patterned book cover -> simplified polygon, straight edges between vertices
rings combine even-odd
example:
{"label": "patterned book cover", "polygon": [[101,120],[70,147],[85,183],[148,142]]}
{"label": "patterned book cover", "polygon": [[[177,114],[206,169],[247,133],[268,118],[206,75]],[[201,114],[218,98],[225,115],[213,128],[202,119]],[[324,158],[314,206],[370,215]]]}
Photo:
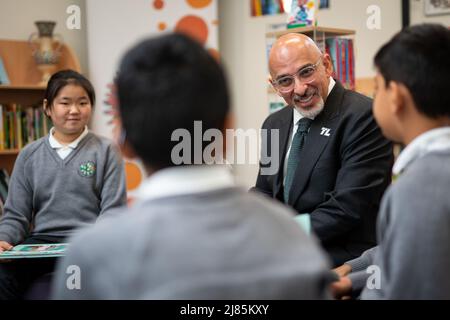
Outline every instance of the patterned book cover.
{"label": "patterned book cover", "polygon": [[63,256],[67,248],[68,244],[66,243],[61,243],[57,244],[41,244],[19,245],[15,246],[10,250],[0,253],[0,259],[7,259],[30,258],[60,257]]}

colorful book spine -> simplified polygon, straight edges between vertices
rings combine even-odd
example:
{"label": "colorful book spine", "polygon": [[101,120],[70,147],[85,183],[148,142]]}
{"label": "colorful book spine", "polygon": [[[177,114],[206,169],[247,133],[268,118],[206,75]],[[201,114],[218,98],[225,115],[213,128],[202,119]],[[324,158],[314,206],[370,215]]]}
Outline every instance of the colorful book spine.
{"label": "colorful book spine", "polygon": [[350,87],[353,91],[354,90],[356,89],[355,82],[355,68],[354,51],[353,40],[351,39],[350,38],[348,43],[349,45],[349,59],[350,77]]}
{"label": "colorful book spine", "polygon": [[16,138],[17,148],[19,149],[23,148],[23,144],[22,133],[23,135],[22,128],[22,120],[21,113],[20,109],[15,111],[15,120]]}

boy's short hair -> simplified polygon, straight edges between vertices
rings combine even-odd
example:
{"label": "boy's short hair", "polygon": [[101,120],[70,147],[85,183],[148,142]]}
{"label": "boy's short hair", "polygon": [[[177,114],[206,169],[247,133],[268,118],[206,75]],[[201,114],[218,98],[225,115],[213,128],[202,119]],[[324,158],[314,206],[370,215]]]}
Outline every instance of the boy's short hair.
{"label": "boy's short hair", "polygon": [[[121,62],[118,75],[116,80],[119,104],[119,110],[127,140],[144,163],[156,169],[160,169],[174,165],[171,159],[171,150],[179,141],[171,141],[171,135],[177,129],[185,129],[190,133],[193,145],[194,131],[194,121],[201,121],[203,131],[210,129],[217,129],[222,130],[229,110],[229,96],[224,73],[216,60],[198,43],[192,39],[182,34],[169,34],[146,40],[138,44],[127,52]],[[193,159],[195,154],[191,153]]]}
{"label": "boy's short hair", "polygon": [[450,116],[450,30],[439,24],[422,24],[409,27],[396,34],[392,39],[379,50],[374,59],[376,67],[385,80],[387,86],[390,81],[400,82],[407,87],[412,96],[418,111],[430,118],[435,118],[443,116]]}

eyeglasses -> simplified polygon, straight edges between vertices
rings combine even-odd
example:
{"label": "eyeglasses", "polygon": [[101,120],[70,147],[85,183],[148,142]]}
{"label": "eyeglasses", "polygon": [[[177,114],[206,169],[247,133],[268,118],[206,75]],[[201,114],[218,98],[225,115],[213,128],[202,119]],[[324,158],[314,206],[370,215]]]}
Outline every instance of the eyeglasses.
{"label": "eyeglasses", "polygon": [[285,93],[290,91],[294,88],[295,84],[295,76],[297,76],[301,83],[309,83],[314,81],[315,72],[321,61],[323,57],[320,57],[318,61],[314,64],[303,67],[293,74],[283,76],[271,82],[275,89],[282,93]]}

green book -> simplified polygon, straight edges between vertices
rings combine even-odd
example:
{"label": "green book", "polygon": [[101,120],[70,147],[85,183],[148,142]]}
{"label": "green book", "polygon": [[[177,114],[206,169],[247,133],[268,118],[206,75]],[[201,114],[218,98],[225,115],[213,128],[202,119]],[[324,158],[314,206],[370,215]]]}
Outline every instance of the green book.
{"label": "green book", "polygon": [[0,260],[5,259],[35,258],[59,257],[63,256],[67,248],[68,244],[66,243],[61,243],[57,244],[41,244],[19,245],[15,246],[10,250],[0,253]]}

